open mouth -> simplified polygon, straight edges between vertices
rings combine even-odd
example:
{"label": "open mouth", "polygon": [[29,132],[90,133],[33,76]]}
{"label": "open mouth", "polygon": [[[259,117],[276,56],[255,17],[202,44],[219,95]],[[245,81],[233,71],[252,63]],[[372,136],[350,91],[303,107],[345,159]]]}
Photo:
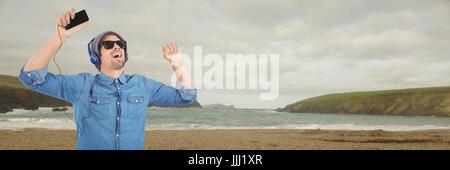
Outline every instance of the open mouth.
{"label": "open mouth", "polygon": [[119,58],[120,56],[121,55],[117,54],[112,57],[114,58]]}

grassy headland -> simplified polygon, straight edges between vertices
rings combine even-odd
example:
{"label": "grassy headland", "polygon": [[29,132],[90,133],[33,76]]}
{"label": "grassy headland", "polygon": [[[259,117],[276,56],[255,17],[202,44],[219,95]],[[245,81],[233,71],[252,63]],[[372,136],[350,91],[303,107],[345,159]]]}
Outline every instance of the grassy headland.
{"label": "grassy headland", "polygon": [[426,88],[403,89],[391,90],[373,91],[361,92],[339,93],[320,96],[307,99],[288,105],[281,109],[277,109],[277,111],[304,113],[340,113],[363,114],[397,115],[409,115],[432,116],[450,116],[450,87],[430,87]]}

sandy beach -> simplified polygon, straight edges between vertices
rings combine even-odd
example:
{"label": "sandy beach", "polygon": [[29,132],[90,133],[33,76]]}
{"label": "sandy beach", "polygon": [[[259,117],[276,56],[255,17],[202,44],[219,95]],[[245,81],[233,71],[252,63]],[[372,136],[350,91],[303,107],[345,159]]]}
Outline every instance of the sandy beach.
{"label": "sandy beach", "polygon": [[[150,150],[154,149],[187,150],[195,149],[204,150],[224,149],[251,150],[275,150],[332,149],[404,149],[408,150],[413,149],[450,149],[450,130],[416,131],[401,132],[379,131],[348,131],[326,130],[297,130],[275,129],[267,129],[263,130],[152,130],[146,132],[146,139],[145,148]],[[76,148],[76,132],[71,130],[25,129],[23,130],[0,130],[0,149],[19,149],[23,150],[36,149],[50,149],[63,150],[67,149],[71,150]]]}

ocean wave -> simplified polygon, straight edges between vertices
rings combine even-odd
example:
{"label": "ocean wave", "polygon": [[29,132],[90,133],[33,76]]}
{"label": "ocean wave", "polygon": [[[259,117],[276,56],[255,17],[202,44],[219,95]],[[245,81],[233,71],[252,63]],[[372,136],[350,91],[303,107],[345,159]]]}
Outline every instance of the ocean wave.
{"label": "ocean wave", "polygon": [[[421,125],[400,125],[396,124],[386,125],[365,125],[349,123],[343,124],[288,124],[268,126],[260,126],[256,125],[252,126],[220,125],[216,125],[197,123],[193,123],[189,124],[185,123],[172,123],[158,124],[147,122],[146,130],[189,130],[212,129],[311,129],[334,130],[373,130],[396,131],[407,131],[430,130],[441,130],[450,129],[450,126],[446,125],[435,125],[431,124]],[[75,129],[75,124],[72,120],[65,118],[0,118],[0,129],[12,129],[35,128],[58,129]]]}
{"label": "ocean wave", "polygon": [[[15,108],[11,110],[13,111],[7,112],[4,114],[11,115],[18,115],[35,114],[36,112],[41,113],[46,113],[53,112],[53,108],[51,107],[39,107],[38,110],[28,110],[21,108]],[[67,112],[73,112],[73,107],[67,107]]]}
{"label": "ocean wave", "polygon": [[23,122],[36,123],[34,122],[43,123],[65,123],[70,122],[72,121],[68,119],[64,119],[48,118],[0,118],[0,121],[18,122]]}
{"label": "ocean wave", "polygon": [[13,111],[7,112],[4,114],[13,115],[18,115],[27,113],[32,112],[34,111],[23,109],[15,108],[13,109],[11,110]]}
{"label": "ocean wave", "polygon": [[[0,122],[0,129],[5,130],[17,130],[31,128],[35,128],[57,130],[75,130],[76,128],[75,123],[67,122],[69,121],[50,119],[52,120],[46,120],[44,119],[38,120],[31,118],[19,118],[11,120],[5,121]],[[27,119],[30,121],[25,121]]]}
{"label": "ocean wave", "polygon": [[396,131],[407,131],[430,130],[435,130],[450,129],[450,127],[446,126],[426,125],[417,126],[395,125],[366,125],[344,124],[331,124],[327,125],[319,124],[306,124],[302,125],[294,124],[283,125],[271,126],[215,126],[200,124],[170,124],[154,125],[147,126],[146,130],[190,130],[213,129],[303,129],[307,130],[310,129],[333,130],[373,130]]}

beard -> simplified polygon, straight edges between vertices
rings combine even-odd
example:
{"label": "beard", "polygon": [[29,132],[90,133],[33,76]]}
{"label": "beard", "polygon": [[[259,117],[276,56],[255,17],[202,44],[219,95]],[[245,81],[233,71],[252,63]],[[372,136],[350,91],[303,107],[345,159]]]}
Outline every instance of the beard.
{"label": "beard", "polygon": [[112,63],[110,69],[113,70],[118,70],[122,69],[125,64],[122,62],[118,63]]}
{"label": "beard", "polygon": [[111,70],[119,70],[123,68],[124,66],[124,61],[119,61],[121,62],[112,62],[109,68]]}

